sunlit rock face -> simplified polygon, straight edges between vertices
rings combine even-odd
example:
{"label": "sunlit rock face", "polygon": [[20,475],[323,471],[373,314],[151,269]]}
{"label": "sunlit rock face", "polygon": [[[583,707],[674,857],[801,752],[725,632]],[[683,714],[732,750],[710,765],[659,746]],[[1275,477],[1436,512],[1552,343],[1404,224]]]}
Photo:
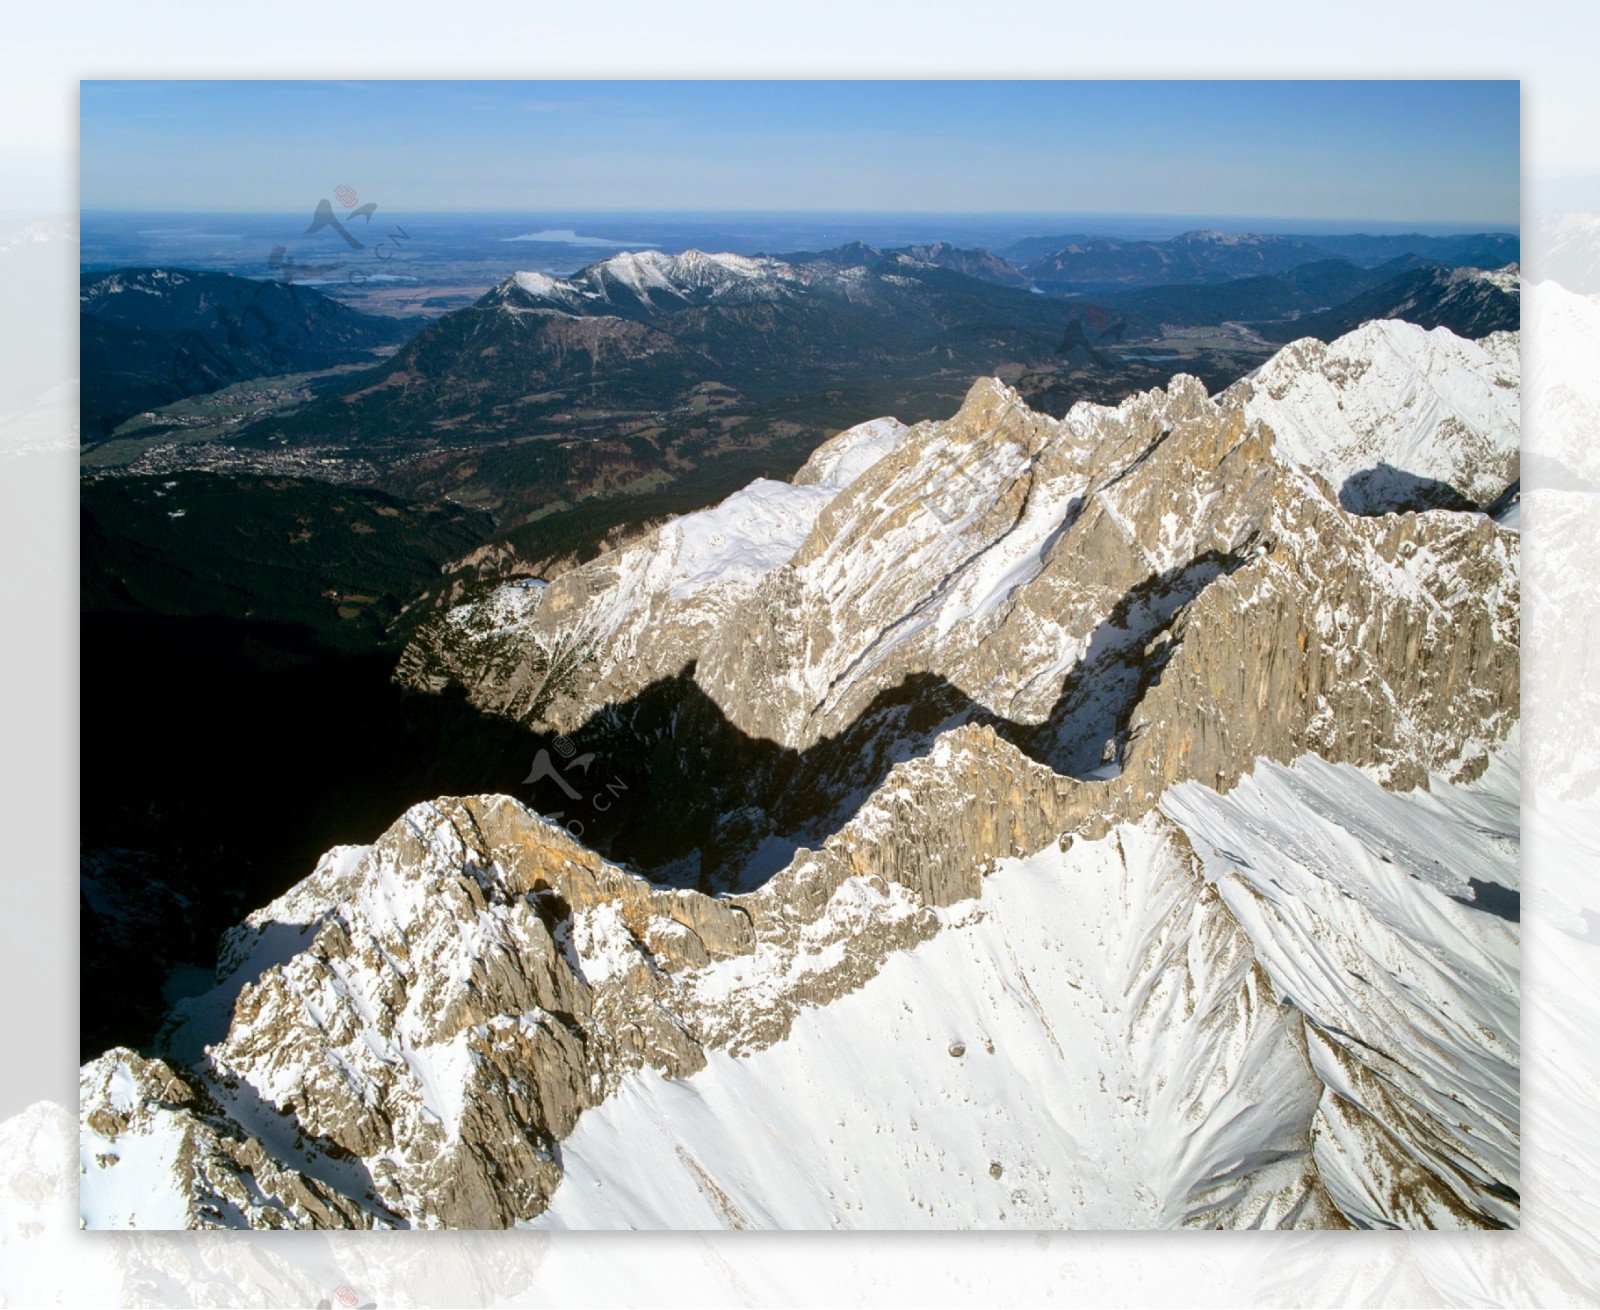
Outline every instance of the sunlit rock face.
{"label": "sunlit rock face", "polygon": [[[397,676],[419,690],[461,685],[476,706],[526,724],[563,791],[597,808],[599,760],[646,762],[603,797],[616,825],[592,835],[509,796],[441,798],[411,807],[373,846],[331,851],[307,879],[229,934],[213,992],[173,1011],[161,1062],[117,1051],[84,1068],[84,1163],[96,1226],[507,1226],[512,1224],[806,1226],[1497,1226],[1517,1223],[1517,532],[1470,509],[1354,513],[1340,490],[1368,457],[1488,503],[1517,475],[1500,392],[1515,383],[1515,346],[1377,326],[1325,347],[1290,346],[1254,380],[1214,400],[1190,377],[1112,408],[1080,405],[1060,420],[1033,413],[1001,382],[981,381],[945,422],[872,421],[830,439],[790,483],[763,482],[547,582],[515,582],[431,622],[406,651]],[[1398,410],[1382,398],[1424,377],[1453,403]],[[1336,392],[1355,445],[1317,407]],[[1358,397],[1391,428],[1358,423]],[[134,1185],[164,1199],[133,1207]]]}

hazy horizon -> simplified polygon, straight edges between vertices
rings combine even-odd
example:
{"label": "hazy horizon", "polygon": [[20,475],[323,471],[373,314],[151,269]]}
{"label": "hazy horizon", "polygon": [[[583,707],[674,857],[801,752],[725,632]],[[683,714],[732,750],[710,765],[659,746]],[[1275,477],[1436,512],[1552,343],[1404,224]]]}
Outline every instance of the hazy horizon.
{"label": "hazy horizon", "polygon": [[[561,218],[579,220],[618,218],[685,222],[728,219],[885,220],[975,220],[1050,223],[1053,228],[1038,235],[1052,235],[1062,224],[1120,226],[1146,224],[1154,228],[1189,223],[1185,231],[1212,227],[1226,231],[1272,235],[1296,234],[1443,235],[1488,232],[1519,233],[1521,220],[1495,223],[1465,220],[1411,220],[1380,218],[1320,218],[1311,216],[1212,214],[1172,211],[1135,212],[994,210],[672,209],[663,208],[563,209],[546,207],[534,209],[395,210],[410,218],[495,221],[515,219]],[[172,209],[133,207],[81,207],[81,217],[220,218],[292,219],[304,213],[305,209]],[[1113,233],[1084,230],[1078,234],[1099,236]]]}

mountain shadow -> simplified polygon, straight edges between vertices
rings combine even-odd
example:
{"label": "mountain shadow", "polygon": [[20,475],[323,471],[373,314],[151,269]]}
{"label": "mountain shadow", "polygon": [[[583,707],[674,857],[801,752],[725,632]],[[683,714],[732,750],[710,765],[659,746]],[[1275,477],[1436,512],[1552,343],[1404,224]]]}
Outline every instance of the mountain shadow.
{"label": "mountain shadow", "polygon": [[846,824],[897,764],[927,754],[939,733],[967,724],[988,726],[1028,756],[1069,777],[1108,777],[1119,768],[1133,710],[1159,677],[1177,641],[1172,636],[1180,612],[1212,582],[1244,564],[1249,550],[1231,554],[1211,552],[1153,577],[1126,594],[1090,635],[1082,657],[1042,722],[1025,724],[993,711],[938,674],[916,673],[877,693],[846,728],[802,751],[744,733],[699,686],[691,661],[675,676],[652,683],[624,702],[601,708],[569,736],[534,733],[527,744],[535,766],[513,792],[607,857],[661,884],[715,893],[752,890],[786,865],[798,846],[818,847]]}
{"label": "mountain shadow", "polygon": [[405,691],[392,684],[393,650],[332,651],[311,626],[227,618],[91,611],[82,616],[83,711],[81,728],[80,1047],[85,1060],[116,1044],[144,1050],[174,996],[204,988],[220,934],[306,876],[332,845],[372,842],[411,804],[439,795],[512,791],[529,766],[528,734],[512,722],[477,711],[457,688],[439,696]]}
{"label": "mountain shadow", "polygon": [[1339,504],[1349,513],[1367,516],[1435,509],[1470,510],[1478,507],[1447,482],[1411,473],[1381,461],[1374,468],[1358,471],[1346,479],[1339,491]]}

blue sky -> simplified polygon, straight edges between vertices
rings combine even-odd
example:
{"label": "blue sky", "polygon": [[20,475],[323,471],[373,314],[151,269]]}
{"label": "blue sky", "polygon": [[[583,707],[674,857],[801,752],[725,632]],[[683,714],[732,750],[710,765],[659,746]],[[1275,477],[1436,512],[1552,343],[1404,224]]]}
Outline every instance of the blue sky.
{"label": "blue sky", "polygon": [[343,182],[391,212],[763,211],[1197,214],[1515,226],[1519,201],[1519,86],[1508,82],[84,82],[81,89],[81,201],[83,208],[207,212],[298,212]]}

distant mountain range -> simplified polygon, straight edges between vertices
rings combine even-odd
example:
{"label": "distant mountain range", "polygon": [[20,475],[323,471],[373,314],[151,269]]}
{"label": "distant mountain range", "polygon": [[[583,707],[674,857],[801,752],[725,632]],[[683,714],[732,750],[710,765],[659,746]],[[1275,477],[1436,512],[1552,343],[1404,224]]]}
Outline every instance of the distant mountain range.
{"label": "distant mountain range", "polygon": [[370,363],[410,335],[411,325],[358,312],[308,287],[181,269],[128,269],[83,276],[80,293],[81,433],[87,443],[105,438],[132,415],[246,379],[323,369],[343,364]]}
{"label": "distant mountain range", "polygon": [[[1101,334],[1112,328],[1109,339],[1119,340],[1160,333],[1164,326],[1186,326],[1233,321],[1258,322],[1291,318],[1338,305],[1374,289],[1417,267],[1416,257],[1406,256],[1372,268],[1362,268],[1342,259],[1319,259],[1278,274],[1261,274],[1223,282],[1145,287],[1095,296],[1082,315]],[[1095,324],[1091,307],[1108,315],[1105,325]]]}
{"label": "distant mountain range", "polygon": [[1261,325],[1260,331],[1270,340],[1288,341],[1307,336],[1329,342],[1375,319],[1398,319],[1427,328],[1445,327],[1460,337],[1479,339],[1496,332],[1517,330],[1520,325],[1519,269],[1515,264],[1492,270],[1430,267],[1414,269],[1332,308],[1281,323]]}
{"label": "distant mountain range", "polygon": [[846,247],[823,256],[769,257],[647,251],[614,255],[565,278],[532,271],[515,274],[472,306],[444,316],[341,395],[314,404],[262,430],[289,442],[322,440],[333,429],[366,446],[428,438],[447,444],[562,430],[581,430],[603,415],[606,431],[659,428],[659,414],[693,406],[708,415],[836,388],[951,375],[957,390],[1006,361],[1049,357],[1073,311],[1062,303],[896,252],[887,256],[864,247]]}
{"label": "distant mountain range", "polygon": [[[861,243],[780,257],[648,251],[618,254],[564,277],[533,271],[516,273],[475,304],[432,323],[388,362],[331,397],[262,426],[275,440],[321,443],[332,430],[361,447],[425,438],[446,444],[583,427],[599,414],[615,432],[619,415],[655,415],[690,406],[722,412],[843,386],[946,377],[958,388],[1007,366],[1043,368],[1074,339],[1067,326],[1081,320],[1084,339],[1096,346],[1158,337],[1171,326],[1241,322],[1273,341],[1308,333],[1337,335],[1369,317],[1393,317],[1401,304],[1425,315],[1439,301],[1428,256],[1410,250],[1368,267],[1294,239],[1197,233],[1162,244],[1101,242],[1063,248],[1019,268],[992,252],[938,244],[885,251]],[[1472,282],[1484,304],[1457,304],[1469,283],[1458,283],[1449,325],[1467,335],[1515,327],[1515,293]],[[1092,301],[1038,293],[1029,279],[1048,269],[1142,284]],[[1429,251],[1506,253],[1501,238],[1421,241]],[[1363,254],[1386,253],[1400,238],[1357,242]],[[1211,360],[1182,361],[1205,378]],[[1245,268],[1251,275],[1208,281]],[[1166,286],[1180,272],[1194,280]]]}
{"label": "distant mountain range", "polygon": [[1149,286],[1222,282],[1247,277],[1277,274],[1323,260],[1340,259],[1360,267],[1371,267],[1404,257],[1448,266],[1500,267],[1520,259],[1520,238],[1502,232],[1445,237],[1344,235],[1340,236],[1300,236],[1196,231],[1164,241],[1129,241],[1083,236],[1029,238],[998,252],[1042,289],[1090,293]]}
{"label": "distant mountain range", "polygon": [[[1028,243],[1003,254],[940,242],[886,251],[863,243],[783,256],[647,250],[617,254],[564,277],[533,270],[513,274],[471,306],[444,315],[407,339],[407,325],[363,316],[305,288],[173,270],[129,270],[84,281],[85,439],[100,440],[128,414],[242,378],[361,362],[372,365],[346,377],[323,377],[302,402],[245,409],[217,438],[252,459],[285,461],[263,471],[319,475],[304,461],[364,461],[362,477],[406,498],[452,497],[514,527],[555,509],[667,491],[665,502],[618,511],[629,521],[682,512],[755,476],[788,476],[816,443],[862,413],[895,412],[913,421],[948,411],[978,376],[1011,380],[1033,406],[1061,415],[1081,400],[1110,403],[1188,371],[1217,392],[1264,361],[1277,343],[1308,335],[1330,340],[1373,318],[1400,318],[1474,338],[1518,325],[1516,276],[1442,268],[1435,260],[1516,254],[1514,236],[1301,238],[1200,232],[1162,242],[1070,241],[1017,264]],[[589,534],[610,535],[628,524],[602,513]],[[1120,278],[1104,294],[1061,290]],[[218,468],[183,456],[160,466]],[[541,539],[539,550],[566,551],[574,542]]]}
{"label": "distant mountain range", "polygon": [[1308,336],[1328,342],[1374,319],[1401,319],[1428,328],[1443,326],[1472,339],[1519,327],[1520,307],[1517,265],[1491,270],[1418,265],[1414,257],[1404,257],[1367,270],[1340,260],[1317,261],[1278,275],[1263,275],[1214,284],[1145,288],[1076,301],[1085,340],[1101,345],[1161,336],[1171,329],[1223,323],[1242,323],[1270,342],[1285,342]]}
{"label": "distant mountain range", "polygon": [[943,241],[886,251],[860,242],[855,242],[827,251],[783,255],[788,262],[828,262],[843,267],[874,267],[889,256],[898,256],[915,263],[940,267],[1007,286],[1032,290],[1032,278],[997,253],[984,249],[962,249]]}

